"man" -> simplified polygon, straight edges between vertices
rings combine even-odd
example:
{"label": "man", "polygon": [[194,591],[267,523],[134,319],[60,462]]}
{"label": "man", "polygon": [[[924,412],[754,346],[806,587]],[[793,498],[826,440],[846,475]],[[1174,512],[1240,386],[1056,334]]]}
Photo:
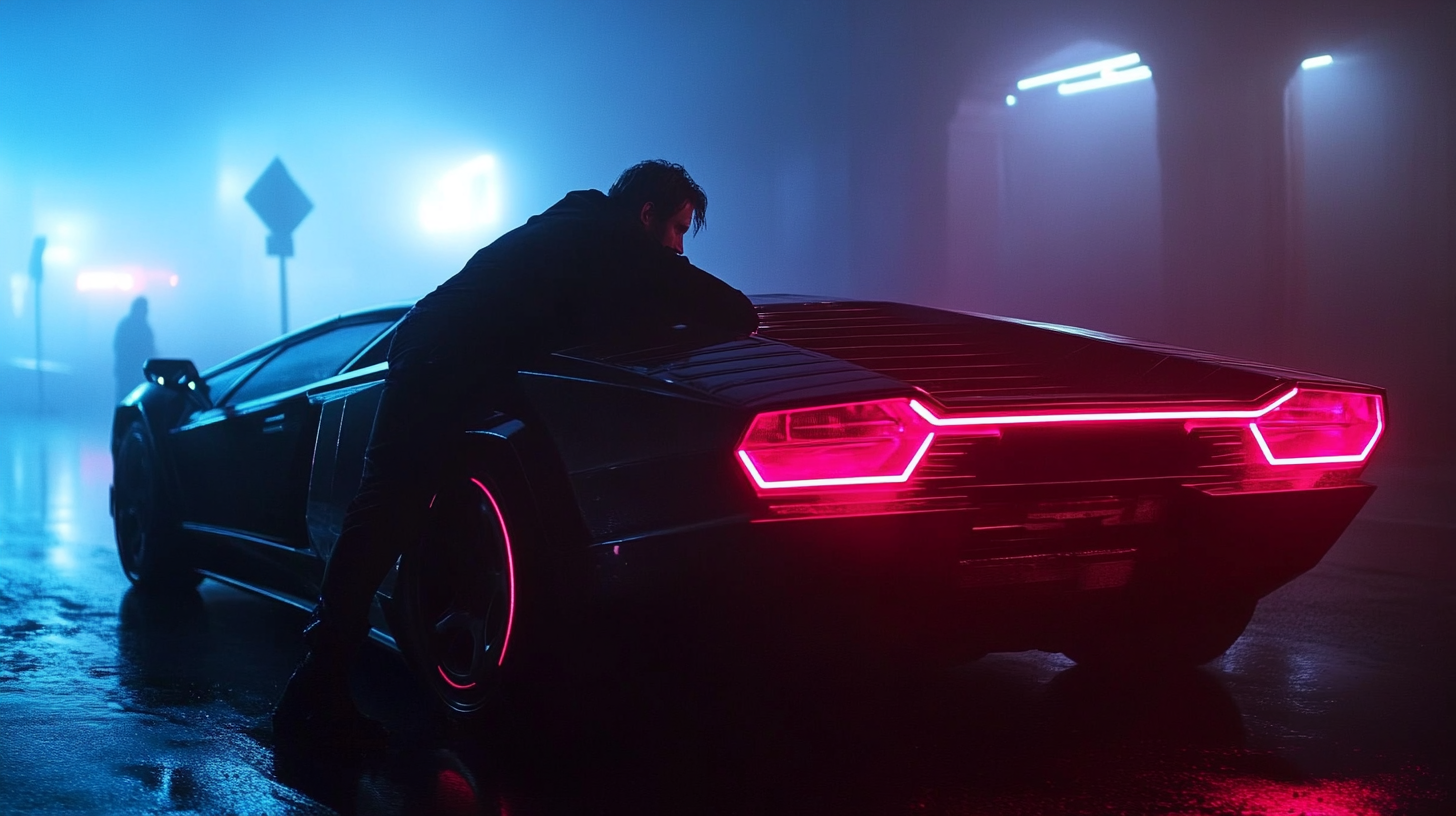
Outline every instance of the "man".
{"label": "man", "polygon": [[398,328],[389,352],[389,370],[369,443],[363,482],[344,519],[342,532],[327,566],[320,600],[304,633],[310,652],[290,680],[273,718],[279,737],[346,742],[382,739],[383,728],[362,716],[352,702],[347,683],[348,670],[369,629],[367,617],[374,593],[407,542],[416,538],[468,408],[478,408],[482,400],[502,403],[512,391],[516,371],[541,355],[590,341],[666,331],[682,326],[736,335],[753,333],[758,318],[746,296],[682,258],[683,236],[705,224],[706,195],[680,165],[648,160],[627,169],[605,195],[596,190],[578,191],[476,253],[462,270],[416,304]]}
{"label": "man", "polygon": [[148,300],[140,295],[132,301],[129,313],[119,322],[114,337],[114,370],[116,390],[116,402],[120,402],[139,384],[145,379],[142,370],[146,360],[157,355],[153,333],[147,322]]}

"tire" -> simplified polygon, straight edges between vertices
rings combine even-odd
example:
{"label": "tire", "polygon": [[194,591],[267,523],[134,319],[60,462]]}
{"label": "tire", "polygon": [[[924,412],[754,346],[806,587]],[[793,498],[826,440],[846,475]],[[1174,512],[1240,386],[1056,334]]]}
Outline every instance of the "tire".
{"label": "tire", "polygon": [[1195,596],[1121,605],[1107,614],[1093,617],[1087,626],[1069,637],[1063,653],[1080,665],[1115,671],[1150,670],[1199,666],[1220,656],[1239,639],[1252,617],[1257,602],[1243,597]]}
{"label": "tire", "polygon": [[522,551],[539,545],[534,527],[518,498],[496,481],[476,476],[453,483],[434,497],[423,539],[401,561],[396,601],[401,627],[400,647],[423,685],[448,718],[465,722],[478,721],[494,714],[524,673],[520,627],[519,592],[524,583]]}
{"label": "tire", "polygon": [[118,553],[124,573],[142,591],[176,592],[195,588],[202,578],[185,559],[181,544],[180,528],[173,515],[161,468],[145,424],[139,419],[134,419],[120,438],[114,463],[113,484],[113,521]]}

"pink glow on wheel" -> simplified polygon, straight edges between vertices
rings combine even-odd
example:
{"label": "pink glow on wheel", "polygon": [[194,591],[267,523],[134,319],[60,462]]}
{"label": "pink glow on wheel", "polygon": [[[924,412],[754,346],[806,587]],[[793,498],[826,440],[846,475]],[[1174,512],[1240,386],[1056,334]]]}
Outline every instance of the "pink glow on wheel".
{"label": "pink glow on wheel", "polygon": [[456,689],[463,690],[474,687],[477,684],[473,682],[466,684],[459,684],[453,681],[446,673],[442,667],[437,665],[437,671],[447,684]]}
{"label": "pink glow on wheel", "polygon": [[509,642],[513,624],[516,595],[513,560],[513,553],[509,535],[505,522],[497,501],[487,487],[480,480],[472,478],[472,482],[478,487],[490,502],[495,513],[501,531],[506,553],[507,563],[509,599],[507,627],[502,641],[500,653],[498,660],[498,666],[503,664]]}

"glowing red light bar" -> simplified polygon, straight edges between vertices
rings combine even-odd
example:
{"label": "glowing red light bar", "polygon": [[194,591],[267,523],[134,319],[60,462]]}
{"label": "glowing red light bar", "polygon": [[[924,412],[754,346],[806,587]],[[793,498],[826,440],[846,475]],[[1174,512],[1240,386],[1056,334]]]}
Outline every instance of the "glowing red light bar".
{"label": "glowing red light bar", "polygon": [[904,483],[908,481],[911,475],[929,448],[935,437],[935,433],[927,433],[924,440],[902,472],[888,475],[852,476],[776,480],[772,481],[765,480],[754,463],[748,451],[739,449],[738,454],[746,469],[760,489],[772,489]]}
{"label": "glowing red light bar", "polygon": [[763,413],[755,417],[736,453],[740,462],[759,490],[865,485],[881,485],[907,482],[934,440],[935,432],[909,408],[908,399],[901,398]]}
{"label": "glowing red light bar", "polygon": [[1299,393],[1296,387],[1261,409],[1247,410],[1122,411],[1085,413],[1004,415],[941,418],[916,400],[909,400],[910,407],[930,424],[939,427],[994,426],[1021,424],[1036,424],[1078,422],[1132,421],[1218,419],[1255,419],[1270,413]]}
{"label": "glowing red light bar", "polygon": [[905,398],[758,414],[736,452],[741,464],[759,490],[898,484],[908,482],[937,435],[997,434],[1000,426],[1046,424],[1141,421],[1229,421],[1230,427],[1246,424],[1269,465],[1313,465],[1363,462],[1369,455],[1383,430],[1381,398],[1375,394],[1292,388],[1259,408],[1227,410],[1142,410],[942,417],[918,400]]}
{"label": "glowing red light bar", "polygon": [[1270,465],[1307,465],[1363,462],[1367,459],[1383,431],[1383,411],[1380,397],[1370,394],[1311,389],[1300,391],[1298,396],[1249,424],[1254,440]]}

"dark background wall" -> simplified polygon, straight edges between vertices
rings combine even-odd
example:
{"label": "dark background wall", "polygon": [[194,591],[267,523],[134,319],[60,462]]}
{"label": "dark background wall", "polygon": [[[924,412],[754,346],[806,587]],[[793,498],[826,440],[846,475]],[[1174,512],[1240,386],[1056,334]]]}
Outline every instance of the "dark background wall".
{"label": "dark background wall", "polygon": [[[474,248],[575,188],[607,185],[623,166],[650,155],[683,161],[710,191],[710,228],[688,245],[692,259],[743,289],[892,298],[1074,323],[1299,365],[1390,386],[1394,444],[1410,453],[1456,450],[1446,408],[1456,398],[1453,261],[1456,204],[1452,5],[1438,2],[894,2],[816,0],[792,3],[259,3],[228,7],[172,2],[0,4],[0,402],[27,406],[26,374],[8,363],[29,353],[33,321],[23,280],[31,238],[41,232],[75,251],[47,267],[47,356],[72,370],[55,378],[56,394],[105,401],[111,332],[131,295],[74,291],[79,270],[127,265],[178,276],[178,286],[148,284],[161,350],[210,363],[277,332],[276,265],[262,253],[264,230],[240,197],[269,160],[280,155],[318,207],[299,230],[290,282],[294,326],[371,303],[417,297],[455,270]],[[423,234],[414,215],[420,196],[443,171],[483,152],[499,158],[505,193],[500,223],[452,237]],[[1003,103],[1017,79],[1100,49],[1139,51],[1153,81],[1069,98]],[[1335,65],[1301,73],[1302,57],[1333,53]]]}
{"label": "dark background wall", "polygon": [[[979,8],[958,112],[949,129],[948,299],[958,305],[1081,324],[1293,365],[1385,385],[1391,389],[1391,446],[1407,456],[1449,457],[1456,435],[1447,418],[1456,381],[1456,252],[1455,81],[1448,56],[1456,39],[1456,6],[1434,3],[1130,3],[1034,3]],[[1130,129],[1100,150],[1101,162],[1078,163],[1076,154],[1112,132],[1102,114],[1135,103],[1130,86],[1052,101],[1087,103],[1087,112],[1003,105],[1015,79],[1052,67],[1037,58],[1100,40],[1100,58],[1136,50],[1153,70],[1154,123],[1137,125],[1134,111],[1123,109],[1116,126]],[[1140,156],[1112,153],[1129,142],[1156,145],[1158,226],[1132,203],[1153,196]],[[1091,213],[1083,203],[1100,196],[1123,201],[1115,213]],[[1334,65],[1303,71],[1302,58],[1333,54]],[[1134,288],[1152,299],[1139,304],[1142,318],[1126,311]],[[1029,163],[1043,176],[1029,193],[1021,183]],[[1048,231],[1048,215],[1064,227],[1059,237]],[[1028,163],[1029,153],[1053,154]],[[1158,261],[1147,261],[1153,240]]]}

